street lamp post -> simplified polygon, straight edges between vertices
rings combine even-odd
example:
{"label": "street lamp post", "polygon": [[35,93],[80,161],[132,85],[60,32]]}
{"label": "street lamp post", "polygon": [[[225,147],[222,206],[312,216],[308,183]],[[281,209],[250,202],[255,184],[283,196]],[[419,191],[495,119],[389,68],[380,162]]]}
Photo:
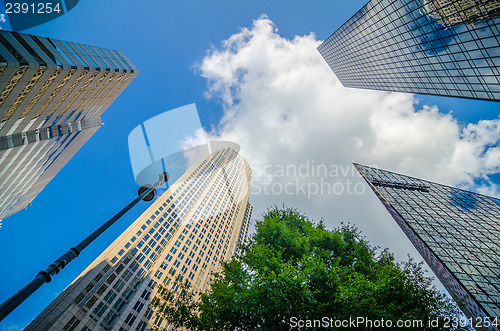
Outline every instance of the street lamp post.
{"label": "street lamp post", "polygon": [[138,192],[139,196],[122,209],[96,230],[75,246],[71,248],[53,263],[48,266],[45,270],[40,271],[34,279],[20,290],[13,295],[0,305],[0,322],[44,284],[50,282],[53,276],[57,274],[68,264],[77,257],[86,247],[103,233],[121,217],[137,204],[140,200],[149,201],[153,199],[155,195],[155,188],[169,180],[169,173],[165,172],[159,175],[159,180],[150,187],[142,186]]}

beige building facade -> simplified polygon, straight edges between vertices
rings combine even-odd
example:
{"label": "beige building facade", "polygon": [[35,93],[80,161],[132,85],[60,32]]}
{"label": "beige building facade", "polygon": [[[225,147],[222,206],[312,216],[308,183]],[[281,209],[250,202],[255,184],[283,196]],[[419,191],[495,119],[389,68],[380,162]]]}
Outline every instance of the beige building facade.
{"label": "beige building facade", "polygon": [[238,251],[238,246],[246,237],[253,205],[249,203],[251,171],[246,161],[231,148],[222,148],[196,163],[172,185],[69,286],[28,326],[26,330],[74,330],[78,331],[99,330],[147,330],[149,323],[170,330],[169,324],[151,310],[150,303],[160,283],[176,291],[178,287],[176,280],[186,283],[197,293],[206,290],[212,272],[220,270],[221,262],[231,259]]}
{"label": "beige building facade", "polygon": [[424,0],[424,7],[427,13],[438,20],[444,25],[468,24],[472,24],[487,21],[500,16],[500,0]]}

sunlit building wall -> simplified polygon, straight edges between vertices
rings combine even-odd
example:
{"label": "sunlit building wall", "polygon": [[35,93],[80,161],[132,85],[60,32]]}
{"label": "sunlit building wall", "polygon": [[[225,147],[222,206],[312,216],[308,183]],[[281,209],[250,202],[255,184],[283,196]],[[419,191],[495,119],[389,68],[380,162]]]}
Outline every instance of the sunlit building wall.
{"label": "sunlit building wall", "polygon": [[48,38],[0,30],[0,219],[7,217],[27,207],[38,194],[97,130],[101,124],[101,115],[107,108],[135,77],[138,73],[137,69],[122,52],[108,49]]}
{"label": "sunlit building wall", "polygon": [[[423,94],[500,101],[500,19],[497,14],[498,1],[474,1],[475,7],[464,7],[467,0],[371,0],[317,48],[340,81],[346,87]],[[482,10],[481,19],[476,19],[472,25],[472,11]],[[459,17],[464,22],[458,22],[455,16]]]}
{"label": "sunlit building wall", "polygon": [[500,245],[500,200],[494,198],[423,180],[361,165],[357,164],[356,167],[403,231],[454,299],[463,303],[463,310],[475,327],[483,322],[486,330],[498,330],[492,325],[486,325],[488,321],[493,322],[500,319]]}
{"label": "sunlit building wall", "polygon": [[171,329],[167,322],[153,312],[149,306],[160,284],[177,291],[179,282],[186,283],[196,294],[206,290],[211,272],[220,270],[220,262],[230,260],[238,251],[238,247],[246,237],[253,207],[249,202],[251,171],[245,160],[230,148],[224,148],[197,162],[163,194],[67,288],[30,324],[26,330],[76,330],[80,331],[97,330],[147,330],[149,324]]}

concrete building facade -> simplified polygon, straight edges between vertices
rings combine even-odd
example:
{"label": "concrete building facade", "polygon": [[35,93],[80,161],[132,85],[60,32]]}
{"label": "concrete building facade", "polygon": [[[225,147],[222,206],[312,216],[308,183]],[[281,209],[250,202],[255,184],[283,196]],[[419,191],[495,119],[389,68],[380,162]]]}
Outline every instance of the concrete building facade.
{"label": "concrete building facade", "polygon": [[138,74],[138,70],[122,52],[108,49],[36,36],[0,30],[0,219],[3,219],[27,207],[38,194],[97,130],[101,124],[101,115],[107,108]]}

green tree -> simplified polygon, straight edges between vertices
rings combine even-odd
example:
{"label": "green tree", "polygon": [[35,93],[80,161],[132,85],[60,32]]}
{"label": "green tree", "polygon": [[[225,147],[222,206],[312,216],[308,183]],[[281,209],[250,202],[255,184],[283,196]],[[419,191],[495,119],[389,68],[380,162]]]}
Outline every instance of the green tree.
{"label": "green tree", "polygon": [[[275,208],[268,211],[256,226],[256,232],[244,247],[240,257],[224,264],[221,272],[213,275],[210,286],[211,290],[196,297],[184,282],[176,292],[162,287],[152,302],[153,309],[175,327],[182,327],[193,330],[264,330],[321,329],[315,320],[329,323],[330,329],[347,329],[343,327],[335,327],[335,321],[347,321],[362,317],[373,322],[384,320],[395,323],[399,320],[422,320],[424,325],[415,325],[414,330],[425,330],[430,321],[440,319],[439,329],[443,329],[443,319],[459,316],[460,312],[455,304],[436,289],[419,264],[410,259],[405,263],[395,263],[393,256],[386,250],[379,251],[368,243],[354,226],[344,225],[330,231],[325,228],[322,222],[315,224],[295,210],[286,208]],[[382,329],[364,323],[350,329]],[[397,329],[394,325],[388,329]]]}

